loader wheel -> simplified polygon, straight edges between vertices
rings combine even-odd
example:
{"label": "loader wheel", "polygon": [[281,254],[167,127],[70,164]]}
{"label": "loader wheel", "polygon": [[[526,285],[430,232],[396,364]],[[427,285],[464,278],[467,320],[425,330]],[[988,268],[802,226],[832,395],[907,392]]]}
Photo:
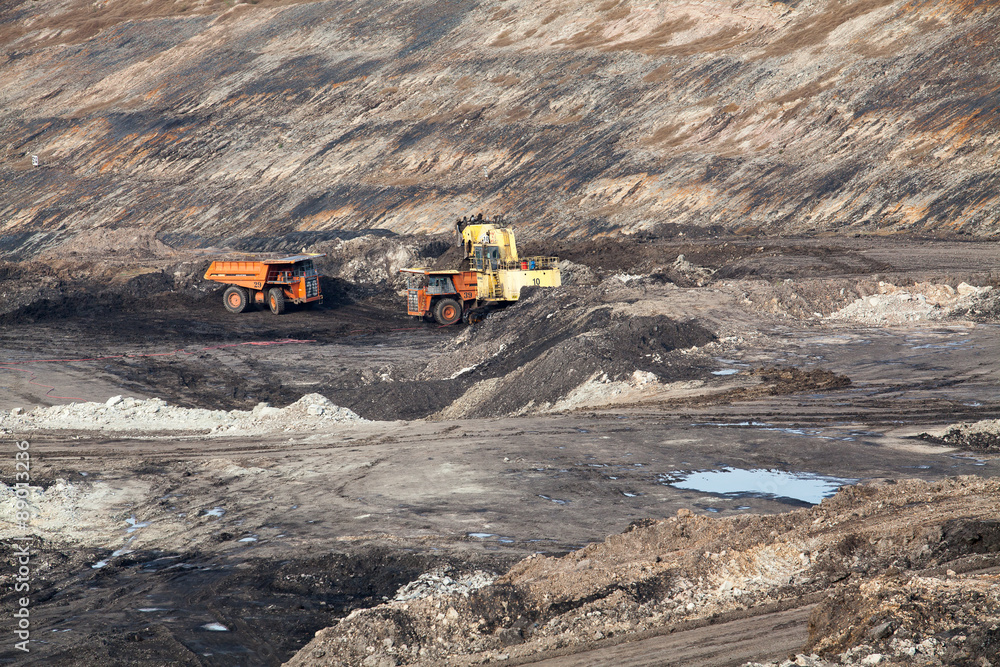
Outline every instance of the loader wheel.
{"label": "loader wheel", "polygon": [[272,313],[279,315],[285,311],[285,297],[283,291],[279,288],[271,288],[268,293],[267,303]]}
{"label": "loader wheel", "polygon": [[483,319],[486,313],[481,309],[471,309],[464,312],[462,318],[464,324],[479,324]]}
{"label": "loader wheel", "polygon": [[461,317],[462,310],[458,302],[452,299],[442,299],[435,305],[434,312],[434,317],[437,322],[442,325],[451,325],[458,321]]}
{"label": "loader wheel", "polygon": [[248,293],[244,288],[237,286],[231,286],[225,290],[223,297],[225,308],[230,312],[236,314],[240,313],[244,311],[249,301]]}

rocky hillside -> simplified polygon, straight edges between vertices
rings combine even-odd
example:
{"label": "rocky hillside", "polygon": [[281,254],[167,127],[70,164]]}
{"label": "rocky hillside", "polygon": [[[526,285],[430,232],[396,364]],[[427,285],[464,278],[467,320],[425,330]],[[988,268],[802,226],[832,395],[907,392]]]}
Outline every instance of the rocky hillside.
{"label": "rocky hillside", "polygon": [[[527,664],[557,651],[576,653],[653,633],[667,634],[696,619],[720,620],[732,612],[761,613],[766,605],[801,605],[821,597],[810,621],[809,647],[832,661],[800,659],[782,665],[984,665],[997,656],[999,600],[995,567],[998,537],[994,506],[997,482],[958,476],[942,483],[913,480],[842,488],[837,495],[811,508],[774,516],[743,516],[714,519],[681,508],[674,518],[637,522],[628,531],[560,558],[531,555],[489,585],[471,591],[403,598],[353,613],[321,632],[288,663],[289,667],[323,666]],[[580,654],[572,664],[610,664],[596,654]],[[665,664],[647,654],[627,664]],[[720,646],[732,640],[723,628],[713,639]],[[736,664],[720,659],[696,664]]]}
{"label": "rocky hillside", "polygon": [[276,0],[14,0],[0,6],[0,251],[24,256],[96,226],[151,228],[172,244],[238,243],[251,248],[261,237],[288,234],[303,244],[373,227],[398,232],[443,231],[459,213],[500,213],[535,232],[575,236],[651,228],[667,223],[770,233],[944,231],[993,236],[1000,207],[996,157],[1000,126],[1000,59],[995,58],[1000,29],[996,0],[808,0],[770,3],[763,0],[482,0],[330,0],[300,3]]}

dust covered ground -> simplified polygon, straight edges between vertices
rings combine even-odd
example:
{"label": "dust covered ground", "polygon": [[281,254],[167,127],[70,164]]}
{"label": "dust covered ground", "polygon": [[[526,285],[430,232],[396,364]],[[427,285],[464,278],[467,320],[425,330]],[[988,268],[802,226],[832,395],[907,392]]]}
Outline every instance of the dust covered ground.
{"label": "dust covered ground", "polygon": [[[178,249],[146,232],[99,231],[28,261],[0,265],[0,422],[5,442],[2,537],[32,537],[31,654],[0,651],[4,664],[262,665],[307,664],[645,663],[738,664],[786,659],[907,664],[997,664],[996,501],[1000,263],[992,245],[958,239],[765,239],[678,228],[670,233],[573,242],[526,237],[521,251],[560,255],[565,285],[533,292],[474,326],[441,327],[406,317],[398,268],[452,262],[454,237],[350,233],[306,247],[322,253],[324,302],[318,309],[228,314],[217,286],[200,279],[210,259],[245,251],[300,251],[299,238],[276,239],[261,247]],[[15,524],[15,441],[30,441],[29,526]],[[13,568],[0,572],[5,608],[14,607]],[[739,626],[747,641],[724,639]]]}

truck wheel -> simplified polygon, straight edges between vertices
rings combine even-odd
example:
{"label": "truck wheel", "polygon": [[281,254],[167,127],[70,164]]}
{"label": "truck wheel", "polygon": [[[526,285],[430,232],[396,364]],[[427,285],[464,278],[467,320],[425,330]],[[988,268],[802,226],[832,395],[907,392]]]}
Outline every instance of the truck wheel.
{"label": "truck wheel", "polygon": [[271,288],[268,293],[267,303],[272,313],[279,315],[285,311],[285,297],[283,291],[279,288]]}
{"label": "truck wheel", "polygon": [[244,288],[237,286],[231,286],[225,290],[223,297],[225,308],[230,312],[236,314],[243,312],[249,301],[248,293]]}
{"label": "truck wheel", "polygon": [[437,322],[442,325],[451,325],[458,321],[461,317],[462,310],[458,302],[453,299],[447,298],[439,301],[434,308],[434,317]]}

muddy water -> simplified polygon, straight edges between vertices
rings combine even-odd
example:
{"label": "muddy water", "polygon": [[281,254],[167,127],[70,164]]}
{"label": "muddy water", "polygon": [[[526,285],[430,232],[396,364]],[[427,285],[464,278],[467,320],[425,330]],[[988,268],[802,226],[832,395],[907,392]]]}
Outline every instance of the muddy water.
{"label": "muddy water", "polygon": [[854,479],[835,478],[812,473],[757,469],[752,470],[724,467],[718,470],[690,473],[679,473],[676,480],[671,474],[662,476],[663,483],[679,489],[688,489],[705,493],[717,494],[727,498],[763,497],[800,502],[806,505],[818,504],[825,498],[834,495],[841,486],[857,483]]}

